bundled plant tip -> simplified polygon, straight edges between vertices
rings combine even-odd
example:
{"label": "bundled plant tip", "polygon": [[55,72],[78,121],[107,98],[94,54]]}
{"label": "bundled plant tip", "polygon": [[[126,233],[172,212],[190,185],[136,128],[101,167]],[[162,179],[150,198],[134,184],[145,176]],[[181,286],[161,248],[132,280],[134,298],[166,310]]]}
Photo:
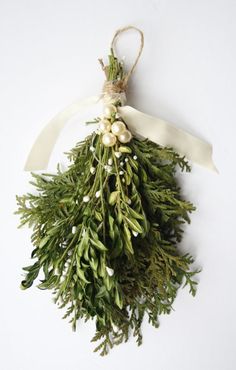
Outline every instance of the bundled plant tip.
{"label": "bundled plant tip", "polygon": [[[175,175],[178,168],[182,171],[191,171],[187,160],[168,147],[162,147],[147,139],[141,140],[133,135],[119,112],[122,102],[117,96],[105,107],[103,116],[97,120],[98,129],[83,141],[77,144],[68,155],[71,163],[67,170],[63,172],[58,168],[57,174],[32,174],[32,184],[37,192],[17,197],[18,213],[21,218],[20,226],[27,225],[33,229],[32,238],[33,250],[31,256],[34,262],[30,265],[23,268],[25,276],[21,284],[22,289],[29,289],[41,272],[44,276],[38,283],[38,288],[51,290],[56,304],[61,308],[65,308],[64,318],[69,318],[74,331],[80,319],[95,319],[96,331],[92,341],[100,341],[95,349],[103,356],[115,345],[126,342],[131,334],[135,336],[139,346],[142,342],[141,325],[145,314],[153,327],[158,327],[160,314],[170,314],[179,287],[187,285],[190,293],[194,296],[196,292],[196,282],[194,278],[198,270],[192,270],[193,256],[180,253],[178,245],[182,238],[184,224],[190,222],[189,214],[196,208],[191,203],[183,198]],[[112,49],[108,66],[104,67],[108,85],[114,85],[119,97],[127,75]]]}

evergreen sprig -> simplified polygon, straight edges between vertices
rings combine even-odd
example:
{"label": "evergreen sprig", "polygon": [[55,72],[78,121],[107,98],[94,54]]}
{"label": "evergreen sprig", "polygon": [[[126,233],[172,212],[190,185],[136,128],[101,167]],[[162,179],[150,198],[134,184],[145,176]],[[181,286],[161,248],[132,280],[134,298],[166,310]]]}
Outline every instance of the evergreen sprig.
{"label": "evergreen sprig", "polygon": [[[34,248],[31,257],[37,261],[24,269],[26,276],[21,285],[23,289],[30,288],[41,269],[45,275],[38,286],[41,289],[51,289],[55,296],[55,300],[61,308],[67,306],[65,318],[70,316],[74,330],[79,318],[95,318],[97,331],[93,340],[102,339],[101,343],[97,348],[104,355],[113,345],[127,340],[131,329],[137,338],[137,343],[141,345],[142,339],[140,328],[144,313],[148,315],[150,323],[157,327],[159,314],[170,313],[179,286],[183,283],[189,286],[191,292],[194,296],[196,283],[193,279],[194,273],[190,269],[193,259],[188,254],[180,255],[176,244],[181,240],[183,222],[189,222],[189,213],[195,209],[192,204],[182,199],[174,174],[177,165],[182,169],[190,170],[187,162],[169,148],[162,148],[148,140],[142,141],[133,139],[128,147],[107,148],[102,145],[99,135],[93,134],[73,149],[69,155],[73,163],[65,173],[58,170],[57,175],[45,174],[41,175],[33,174],[32,185],[37,189],[37,194],[30,193],[17,198],[19,208],[17,212],[21,217],[21,226],[27,224],[33,228],[32,241]],[[111,173],[106,170],[107,162],[111,157],[113,164]],[[119,150],[123,150],[122,158],[117,158],[115,154]],[[110,277],[107,268],[114,269],[114,275]],[[97,169],[95,174],[90,173],[91,166]],[[88,203],[83,201],[84,195],[90,198]]]}
{"label": "evergreen sprig", "polygon": [[[30,257],[35,261],[24,269],[25,277],[21,284],[22,289],[30,288],[41,271],[43,275],[37,288],[53,290],[55,304],[66,309],[64,318],[69,318],[74,331],[79,319],[96,319],[96,332],[92,340],[101,342],[94,350],[105,356],[114,345],[127,341],[132,332],[139,346],[142,342],[141,326],[144,315],[148,316],[150,324],[158,328],[160,315],[170,313],[179,287],[187,285],[192,296],[196,294],[196,283],[194,277],[198,270],[192,271],[193,258],[188,254],[181,254],[178,248],[183,232],[183,224],[190,221],[189,215],[195,208],[191,203],[183,199],[175,174],[177,167],[181,170],[191,171],[187,161],[169,148],[163,148],[148,140],[132,139],[130,143],[124,146],[117,143],[114,147],[105,147],[102,143],[100,134],[93,133],[68,153],[71,164],[65,172],[61,172],[59,166],[56,174],[33,174],[31,183],[35,188],[36,192],[17,197],[18,210],[21,220],[20,226],[27,225],[33,228],[31,240],[34,248]],[[123,70],[112,53],[108,75],[111,80],[116,75],[123,76]]]}

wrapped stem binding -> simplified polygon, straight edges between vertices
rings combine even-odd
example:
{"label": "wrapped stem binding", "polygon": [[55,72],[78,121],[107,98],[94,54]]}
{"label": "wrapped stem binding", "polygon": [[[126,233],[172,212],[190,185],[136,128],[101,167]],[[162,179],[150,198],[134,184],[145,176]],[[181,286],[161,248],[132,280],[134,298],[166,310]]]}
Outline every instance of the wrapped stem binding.
{"label": "wrapped stem binding", "polygon": [[142,342],[141,325],[145,314],[153,326],[158,327],[160,314],[170,314],[179,287],[187,285],[192,296],[196,293],[196,282],[193,276],[199,271],[190,269],[194,258],[189,254],[181,254],[178,245],[182,238],[183,224],[190,222],[189,214],[196,209],[191,203],[183,198],[175,175],[177,167],[182,171],[190,171],[190,167],[186,159],[168,147],[163,147],[147,139],[140,139],[133,134],[119,112],[119,107],[125,103],[125,91],[130,77],[141,53],[143,44],[143,33],[139,30],[141,37],[141,45],[140,52],[134,66],[128,74],[124,71],[123,65],[117,58],[114,51],[113,44],[120,32],[126,31],[130,27],[116,32],[107,67],[100,60],[106,76],[103,95],[105,103],[103,116],[97,120],[98,129],[83,141],[79,143],[69,152],[70,166],[64,173],[59,168],[56,175],[32,173],[36,194],[30,193],[17,197],[18,213],[21,218],[21,226],[27,224],[33,228],[32,241],[34,247],[31,256],[35,263],[23,268],[25,277],[21,284],[22,290],[31,287],[41,271],[44,277],[39,281],[38,288],[52,290],[55,303],[66,310],[64,318],[69,318],[74,331],[80,319],[95,319],[96,331],[92,341],[101,341],[95,349],[105,356],[113,346],[128,340],[131,333],[136,337],[139,346]]}

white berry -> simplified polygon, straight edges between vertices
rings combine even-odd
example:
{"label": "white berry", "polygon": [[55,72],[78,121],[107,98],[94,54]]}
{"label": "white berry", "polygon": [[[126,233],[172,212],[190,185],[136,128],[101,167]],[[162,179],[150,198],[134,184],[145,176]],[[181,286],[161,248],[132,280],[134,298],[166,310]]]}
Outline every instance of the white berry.
{"label": "white berry", "polygon": [[107,266],[106,265],[106,270],[109,276],[113,276],[114,274],[114,270],[111,268]]}
{"label": "white berry", "polygon": [[87,203],[88,202],[90,201],[90,197],[88,195],[83,197],[83,202]]}
{"label": "white berry", "polygon": [[109,132],[105,133],[102,137],[102,141],[105,146],[110,147],[115,145],[116,141],[116,136],[113,134]]}
{"label": "white berry", "polygon": [[112,167],[108,165],[104,165],[106,166],[104,167],[107,172],[110,173],[112,171]]}
{"label": "white berry", "polygon": [[105,117],[109,118],[109,116],[110,118],[112,114],[117,112],[117,108],[112,104],[108,105],[107,104],[104,108],[104,113]]}
{"label": "white berry", "polygon": [[96,172],[96,168],[95,167],[91,167],[90,169],[90,173],[93,174]]}
{"label": "white berry", "polygon": [[120,152],[115,152],[115,154],[116,158],[120,158],[122,155],[122,153]]}
{"label": "white berry", "polygon": [[117,136],[121,135],[122,134],[126,131],[126,127],[124,123],[121,121],[116,121],[112,124],[111,129],[112,133]]}
{"label": "white berry", "polygon": [[101,133],[105,133],[109,132],[111,128],[111,124],[109,120],[104,118],[100,123],[99,125],[99,129]]}
{"label": "white berry", "polygon": [[132,140],[132,135],[130,131],[128,130],[126,130],[118,136],[119,141],[122,143],[126,143],[130,142],[131,138]]}

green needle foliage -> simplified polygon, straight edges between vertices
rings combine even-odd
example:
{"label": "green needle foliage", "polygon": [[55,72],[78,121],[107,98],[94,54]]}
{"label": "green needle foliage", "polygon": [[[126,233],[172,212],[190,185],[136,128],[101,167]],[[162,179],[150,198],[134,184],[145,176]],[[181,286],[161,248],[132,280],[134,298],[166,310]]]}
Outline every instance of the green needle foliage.
{"label": "green needle foliage", "polygon": [[[141,325],[145,313],[153,326],[158,327],[158,315],[170,313],[179,287],[188,285],[191,294],[196,295],[196,282],[193,278],[198,271],[190,270],[194,259],[188,254],[181,254],[178,249],[178,243],[182,240],[183,224],[190,222],[189,215],[195,208],[191,203],[183,199],[175,175],[176,169],[191,171],[187,161],[169,148],[163,148],[148,140],[141,140],[134,138],[125,146],[117,143],[112,147],[106,147],[102,144],[101,135],[94,133],[76,146],[68,155],[72,163],[64,173],[58,168],[57,174],[32,174],[33,179],[31,183],[35,188],[36,192],[17,197],[18,213],[21,218],[20,226],[27,225],[33,228],[32,238],[33,250],[31,256],[35,263],[24,268],[25,277],[21,284],[22,289],[30,288],[41,272],[44,277],[39,281],[38,288],[52,290],[55,302],[62,308],[66,308],[64,318],[69,318],[75,331],[78,319],[96,319],[96,332],[92,341],[101,341],[95,349],[105,356],[114,345],[128,340],[131,332],[136,338],[139,346],[142,342]],[[110,65],[117,75],[122,76],[124,70],[114,67],[118,62],[112,53],[110,60]],[[114,74],[110,73],[108,79],[114,79]]]}

